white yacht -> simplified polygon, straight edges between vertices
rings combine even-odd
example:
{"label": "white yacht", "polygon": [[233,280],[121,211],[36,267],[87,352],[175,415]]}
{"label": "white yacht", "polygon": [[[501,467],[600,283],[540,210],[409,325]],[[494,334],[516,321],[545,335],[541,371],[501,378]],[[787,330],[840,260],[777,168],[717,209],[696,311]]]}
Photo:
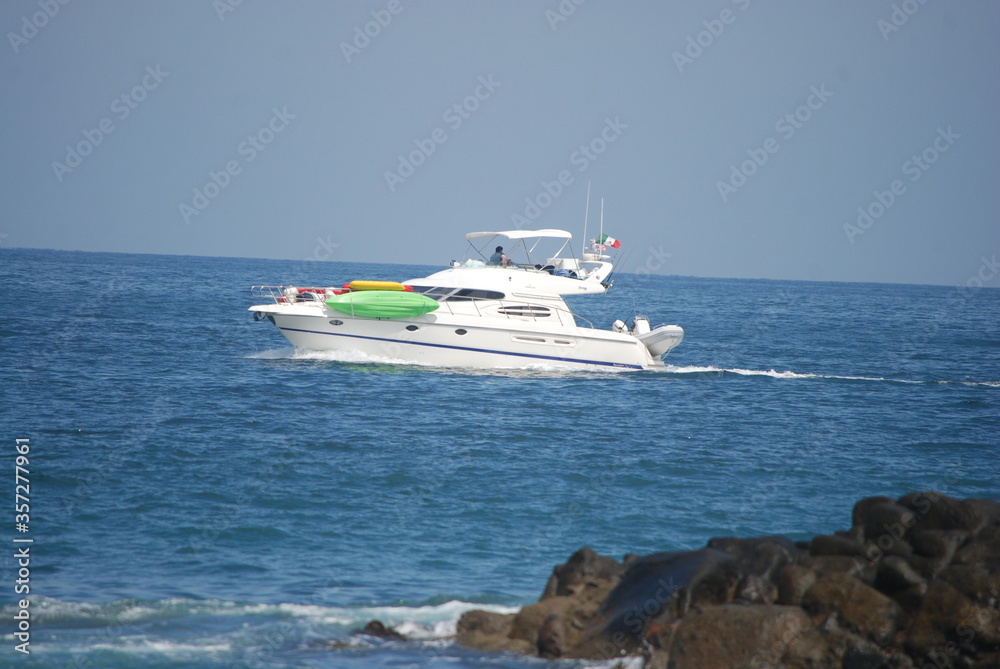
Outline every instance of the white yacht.
{"label": "white yacht", "polygon": [[[463,261],[452,261],[449,267],[425,277],[398,282],[356,280],[336,287],[254,286],[251,293],[270,302],[249,307],[256,320],[270,320],[296,348],[315,350],[358,351],[380,360],[451,367],[516,368],[540,364],[574,368],[640,370],[663,366],[662,358],[683,339],[683,329],[675,324],[650,327],[648,317],[637,315],[628,326],[619,319],[606,331],[572,313],[562,296],[606,293],[611,286],[613,267],[604,236],[590,240],[589,249],[578,259],[569,251],[572,235],[564,230],[546,229],[468,233],[469,251]],[[559,250],[552,254],[539,255],[548,246]],[[502,245],[503,259],[493,251]]]}

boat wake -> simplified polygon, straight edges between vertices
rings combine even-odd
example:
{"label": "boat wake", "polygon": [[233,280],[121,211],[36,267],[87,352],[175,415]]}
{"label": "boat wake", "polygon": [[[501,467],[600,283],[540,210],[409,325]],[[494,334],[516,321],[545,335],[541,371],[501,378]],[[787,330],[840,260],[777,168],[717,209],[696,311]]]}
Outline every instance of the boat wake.
{"label": "boat wake", "polygon": [[916,380],[874,376],[852,375],[835,375],[811,373],[800,373],[788,370],[784,371],[778,371],[774,369],[764,370],[757,370],[737,368],[723,368],[711,366],[677,366],[667,365],[655,371],[665,373],[679,375],[706,375],[717,376],[734,375],[750,377],[766,377],[789,380],[813,379],[875,382],[885,382],[902,384],[925,385],[960,385],[976,387],[989,387],[1000,388],[1000,381],[979,381],[929,380]]}
{"label": "boat wake", "polygon": [[[470,375],[511,376],[610,376],[620,374],[623,370],[609,369],[588,370],[547,363],[531,363],[521,366],[489,368],[449,367],[430,363],[372,355],[361,351],[345,350],[316,351],[286,347],[261,352],[248,356],[252,359],[305,360],[374,365],[410,366]],[[957,385],[976,387],[1000,388],[1000,381],[958,380],[918,380],[866,375],[839,375],[815,373],[802,373],[789,370],[780,371],[773,368],[766,370],[693,365],[679,366],[666,364],[640,373],[685,376],[721,376],[766,377],[783,380],[824,380],[874,382],[919,385]]]}

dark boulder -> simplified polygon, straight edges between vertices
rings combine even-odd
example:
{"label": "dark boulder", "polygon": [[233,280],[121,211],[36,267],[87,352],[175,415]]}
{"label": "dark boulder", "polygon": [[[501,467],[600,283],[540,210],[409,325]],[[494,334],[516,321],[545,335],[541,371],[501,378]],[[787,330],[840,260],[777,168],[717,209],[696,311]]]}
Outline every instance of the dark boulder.
{"label": "dark boulder", "polygon": [[1000,610],[977,604],[949,583],[939,580],[930,584],[927,594],[907,630],[905,647],[919,663],[932,662],[945,659],[954,664],[957,658],[964,657],[963,665],[1000,651]]}
{"label": "dark boulder", "polygon": [[586,640],[577,651],[580,656],[609,658],[620,655],[621,651],[634,652],[642,646],[648,623],[658,618],[682,618],[692,607],[721,604],[732,600],[740,577],[737,562],[730,554],[710,549],[703,550],[656,553],[633,560],[619,584],[612,590],[592,621]]}
{"label": "dark boulder", "polygon": [[800,565],[795,564],[784,567],[778,575],[777,584],[779,593],[777,603],[784,605],[800,605],[805,592],[817,581],[818,575],[813,569]]}
{"label": "dark boulder", "polygon": [[893,543],[905,538],[908,531],[916,524],[917,517],[914,510],[903,505],[892,503],[880,503],[872,505],[866,509],[863,523],[865,539],[875,543],[883,552],[887,552]]}
{"label": "dark boulder", "polygon": [[566,563],[556,566],[542,594],[542,599],[555,596],[565,596],[579,593],[582,588],[599,581],[609,582],[613,584],[617,583],[625,572],[625,567],[613,558],[600,555],[588,547],[584,547],[573,554]]}
{"label": "dark boulder", "polygon": [[895,634],[901,627],[903,616],[901,607],[894,601],[861,581],[845,574],[830,574],[820,579],[805,593],[802,603],[803,609],[814,616],[827,617],[836,614],[841,624],[849,630],[873,641],[884,648],[893,642]]}
{"label": "dark boulder", "polygon": [[814,556],[829,555],[854,556],[866,557],[866,550],[864,544],[849,538],[835,535],[817,535],[810,543],[809,553]]}
{"label": "dark boulder", "polygon": [[540,657],[549,659],[562,657],[568,650],[565,627],[561,617],[557,614],[550,614],[543,622],[538,631],[536,645]]}
{"label": "dark boulder", "polygon": [[949,563],[959,548],[965,544],[971,536],[969,532],[962,530],[918,529],[913,530],[910,535],[909,541],[915,553],[922,556],[934,558],[942,558]]}
{"label": "dark boulder", "polygon": [[743,539],[733,537],[715,538],[708,541],[707,548],[724,552],[732,556],[736,561],[741,575],[756,575],[773,582],[778,573],[785,565],[790,564],[801,551],[789,538],[778,536],[767,536],[755,538]]}
{"label": "dark boulder", "polygon": [[818,636],[809,618],[799,607],[783,606],[746,606],[735,603],[695,609],[680,622],[670,640],[668,653],[670,669],[694,669],[738,667],[771,667],[783,665],[796,645],[809,637]]}
{"label": "dark boulder", "polygon": [[387,626],[379,620],[372,620],[366,624],[361,633],[367,635],[389,640],[397,640],[401,641],[406,640],[406,637],[393,628]]}
{"label": "dark boulder", "polygon": [[989,523],[992,515],[987,507],[970,500],[961,500],[946,496],[936,492],[927,492],[923,493],[911,493],[900,498],[897,504],[912,509],[916,518],[915,527],[919,529],[944,530],[962,530],[974,534]]}
{"label": "dark boulder", "polygon": [[852,527],[863,526],[869,508],[877,504],[892,504],[896,502],[893,498],[882,496],[876,496],[862,499],[855,503],[852,510]]}

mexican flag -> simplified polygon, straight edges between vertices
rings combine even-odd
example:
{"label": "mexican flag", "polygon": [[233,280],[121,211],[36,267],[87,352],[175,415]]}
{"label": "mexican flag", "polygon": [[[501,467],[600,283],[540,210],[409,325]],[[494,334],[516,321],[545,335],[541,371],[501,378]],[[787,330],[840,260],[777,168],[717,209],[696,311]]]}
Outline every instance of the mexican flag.
{"label": "mexican flag", "polygon": [[597,243],[600,244],[609,246],[613,248],[620,248],[622,242],[606,234],[602,234],[597,240]]}

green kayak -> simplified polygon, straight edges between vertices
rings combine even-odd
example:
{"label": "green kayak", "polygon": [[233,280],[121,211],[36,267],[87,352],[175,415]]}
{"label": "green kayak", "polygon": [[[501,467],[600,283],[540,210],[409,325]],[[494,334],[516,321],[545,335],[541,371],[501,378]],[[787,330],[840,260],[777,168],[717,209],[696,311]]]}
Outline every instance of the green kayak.
{"label": "green kayak", "polygon": [[365,290],[345,293],[326,300],[326,304],[337,311],[355,316],[375,318],[398,318],[421,315],[436,310],[440,304],[433,299],[419,293],[385,290]]}

